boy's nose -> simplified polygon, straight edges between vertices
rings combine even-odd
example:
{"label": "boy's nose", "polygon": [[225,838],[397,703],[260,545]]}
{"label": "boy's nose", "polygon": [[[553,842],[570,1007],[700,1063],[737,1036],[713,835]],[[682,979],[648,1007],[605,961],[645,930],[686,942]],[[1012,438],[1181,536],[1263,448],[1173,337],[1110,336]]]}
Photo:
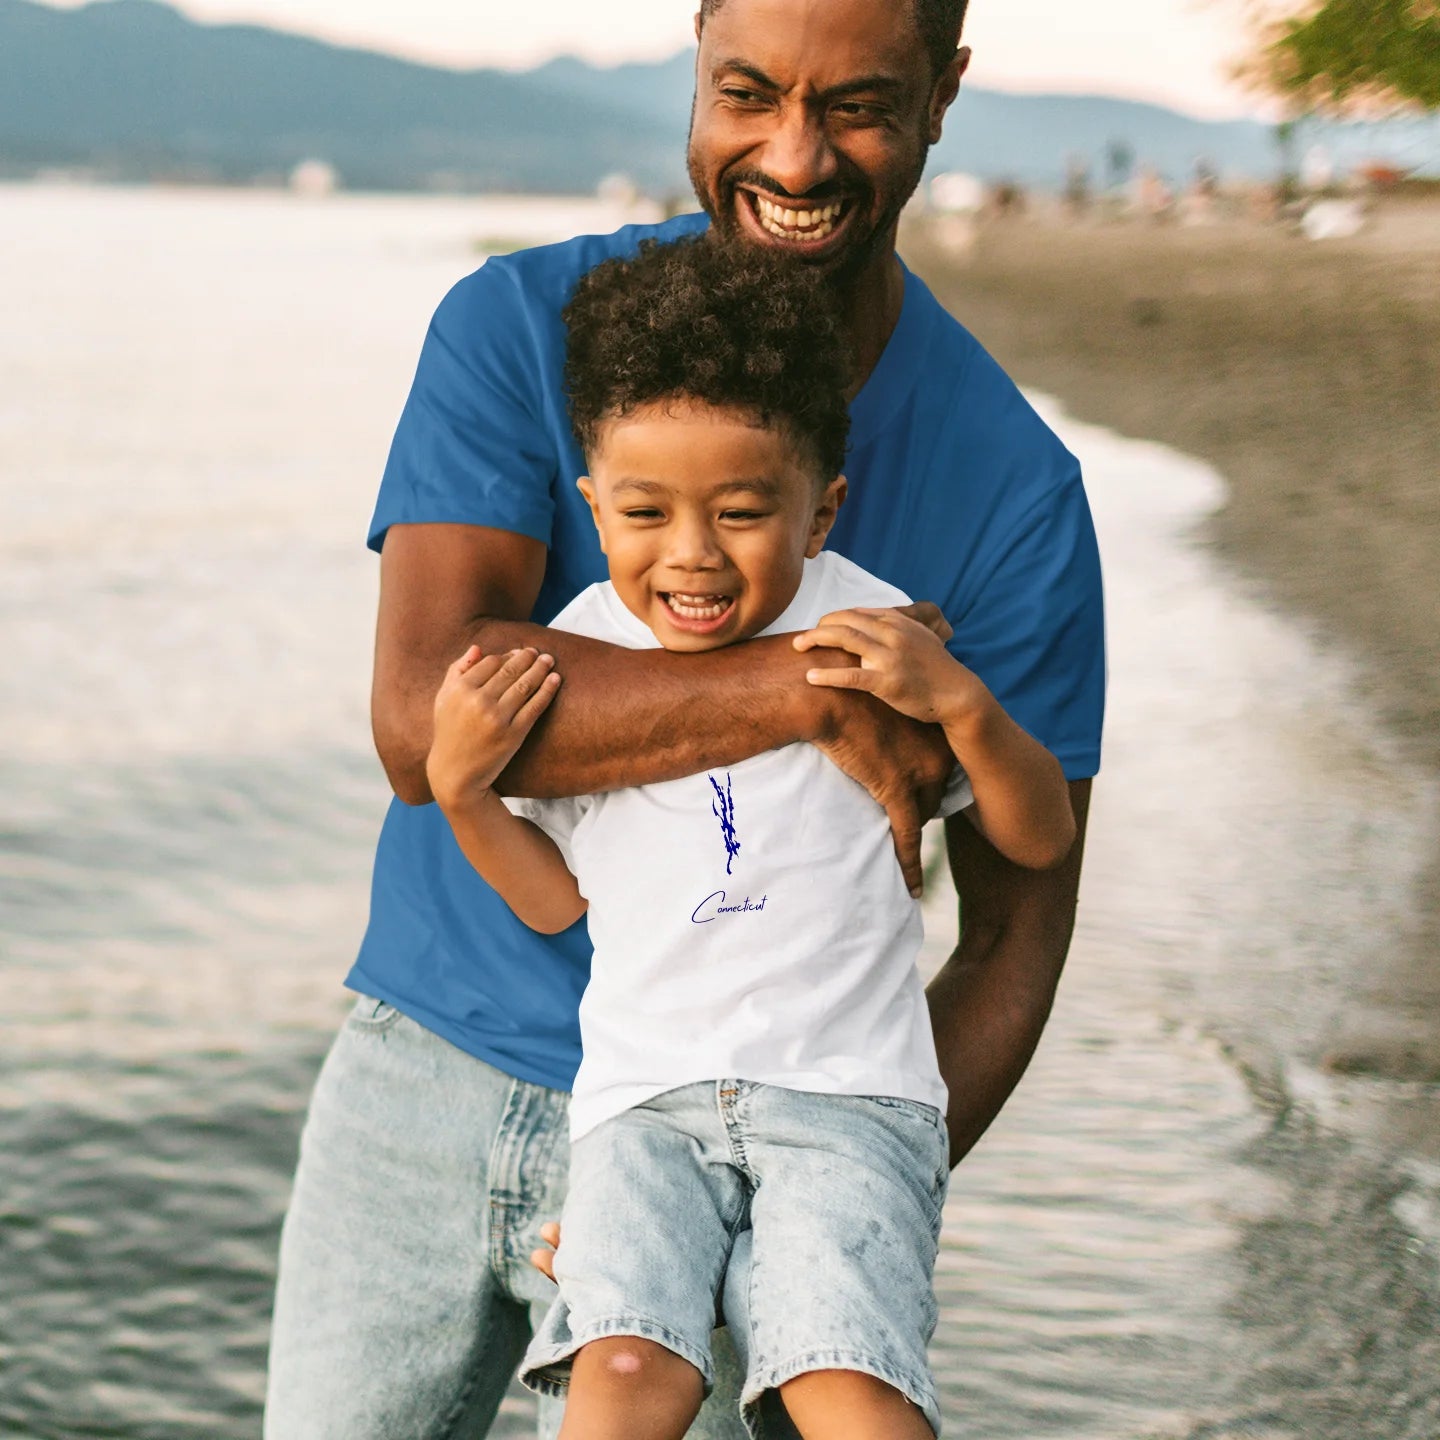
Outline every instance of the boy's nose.
{"label": "boy's nose", "polygon": [[672,569],[682,571],[713,571],[724,567],[724,555],[711,528],[705,524],[692,523],[673,526],[666,555],[667,564]]}

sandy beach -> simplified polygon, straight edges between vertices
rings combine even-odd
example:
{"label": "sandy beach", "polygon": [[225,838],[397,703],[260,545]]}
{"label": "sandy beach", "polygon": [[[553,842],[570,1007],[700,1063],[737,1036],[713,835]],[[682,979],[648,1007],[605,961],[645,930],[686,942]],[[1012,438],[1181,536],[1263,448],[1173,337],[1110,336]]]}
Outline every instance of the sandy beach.
{"label": "sandy beach", "polygon": [[[1195,226],[1028,216],[981,222],[961,244],[945,244],[923,225],[913,226],[905,253],[945,302],[1023,385],[1057,396],[1076,417],[1176,447],[1214,464],[1230,486],[1230,497],[1203,537],[1249,585],[1309,621],[1322,639],[1352,655],[1374,710],[1413,758],[1440,767],[1440,201],[1433,198],[1384,201],[1354,239],[1310,242],[1282,226],[1240,221]],[[1399,937],[1388,973],[1371,976],[1372,1002],[1328,1060],[1336,1073],[1440,1082],[1440,859],[1436,855],[1422,884],[1418,933]]]}

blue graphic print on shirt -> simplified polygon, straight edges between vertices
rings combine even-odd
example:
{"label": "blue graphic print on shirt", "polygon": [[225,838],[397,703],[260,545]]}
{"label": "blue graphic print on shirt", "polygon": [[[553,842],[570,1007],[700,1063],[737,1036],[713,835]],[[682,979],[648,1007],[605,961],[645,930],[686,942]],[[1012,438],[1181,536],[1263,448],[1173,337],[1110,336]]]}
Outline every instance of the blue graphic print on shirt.
{"label": "blue graphic print on shirt", "polygon": [[727,875],[731,874],[733,861],[740,851],[740,843],[737,838],[734,823],[734,807],[729,773],[727,772],[723,790],[714,776],[707,776],[717,796],[712,803],[712,811],[720,821],[723,837],[727,852]]}

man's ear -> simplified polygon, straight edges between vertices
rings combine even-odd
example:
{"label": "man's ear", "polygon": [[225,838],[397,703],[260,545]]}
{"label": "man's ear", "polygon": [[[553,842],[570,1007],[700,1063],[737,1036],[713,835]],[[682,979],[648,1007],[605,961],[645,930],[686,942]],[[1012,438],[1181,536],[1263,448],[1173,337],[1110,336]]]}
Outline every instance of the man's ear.
{"label": "man's ear", "polygon": [[700,11],[697,10],[694,19],[694,26],[697,42],[700,40],[703,23],[703,17]]}
{"label": "man's ear", "polygon": [[945,114],[958,95],[961,81],[968,67],[972,52],[968,46],[960,46],[936,82],[931,95],[928,117],[928,142],[934,144],[941,138]]}
{"label": "man's ear", "polygon": [[606,553],[604,531],[600,521],[600,513],[595,486],[592,478],[587,475],[577,477],[576,486],[589,506],[597,532],[602,553]]}
{"label": "man's ear", "polygon": [[842,474],[836,477],[826,488],[817,505],[805,552],[806,558],[815,558],[821,551],[848,491],[848,482]]}

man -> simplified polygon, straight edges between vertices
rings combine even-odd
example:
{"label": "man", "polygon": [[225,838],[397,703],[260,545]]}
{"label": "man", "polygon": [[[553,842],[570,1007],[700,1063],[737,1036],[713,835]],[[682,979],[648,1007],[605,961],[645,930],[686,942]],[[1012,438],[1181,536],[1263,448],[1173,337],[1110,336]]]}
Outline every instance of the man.
{"label": "man", "polygon": [[[370,929],[348,983],[364,995],[316,1084],[282,1248],[267,1415],[269,1440],[484,1435],[549,1284],[527,1263],[540,1221],[558,1215],[564,1186],[564,1097],[578,1062],[577,1008],[589,957],[583,926],[549,938],[526,930],[470,870],[425,786],[433,697],[449,662],[473,642],[489,653],[531,643],[554,654],[566,684],[504,777],[515,795],[578,795],[693,774],[798,740],[814,742],[888,809],[906,879],[919,886],[919,824],[934,808],[950,762],[943,736],[857,695],[805,685],[815,659],[779,636],[695,656],[624,650],[537,628],[605,570],[588,513],[573,484],[583,467],[564,413],[562,308],[580,275],[607,256],[705,228],[705,216],[495,259],[455,287],[436,313],[383,481],[370,541],[382,554],[373,710],[376,744],[396,793],[377,851]],[[988,357],[896,260],[894,232],[970,58],[958,45],[965,0],[704,0],[688,167],[715,242],[773,246],[828,274],[841,297],[856,361],[848,498],[829,544],[887,581],[936,602],[956,629],[951,648],[1065,767],[1081,839],[1099,748],[1104,669],[1098,562],[1078,467]],[[1072,927],[1082,841],[1060,868],[1038,874],[1007,864],[961,819],[946,827],[962,913],[961,943],[929,991],[955,1162],[977,1141],[1022,1074],[1047,1018]]]}

